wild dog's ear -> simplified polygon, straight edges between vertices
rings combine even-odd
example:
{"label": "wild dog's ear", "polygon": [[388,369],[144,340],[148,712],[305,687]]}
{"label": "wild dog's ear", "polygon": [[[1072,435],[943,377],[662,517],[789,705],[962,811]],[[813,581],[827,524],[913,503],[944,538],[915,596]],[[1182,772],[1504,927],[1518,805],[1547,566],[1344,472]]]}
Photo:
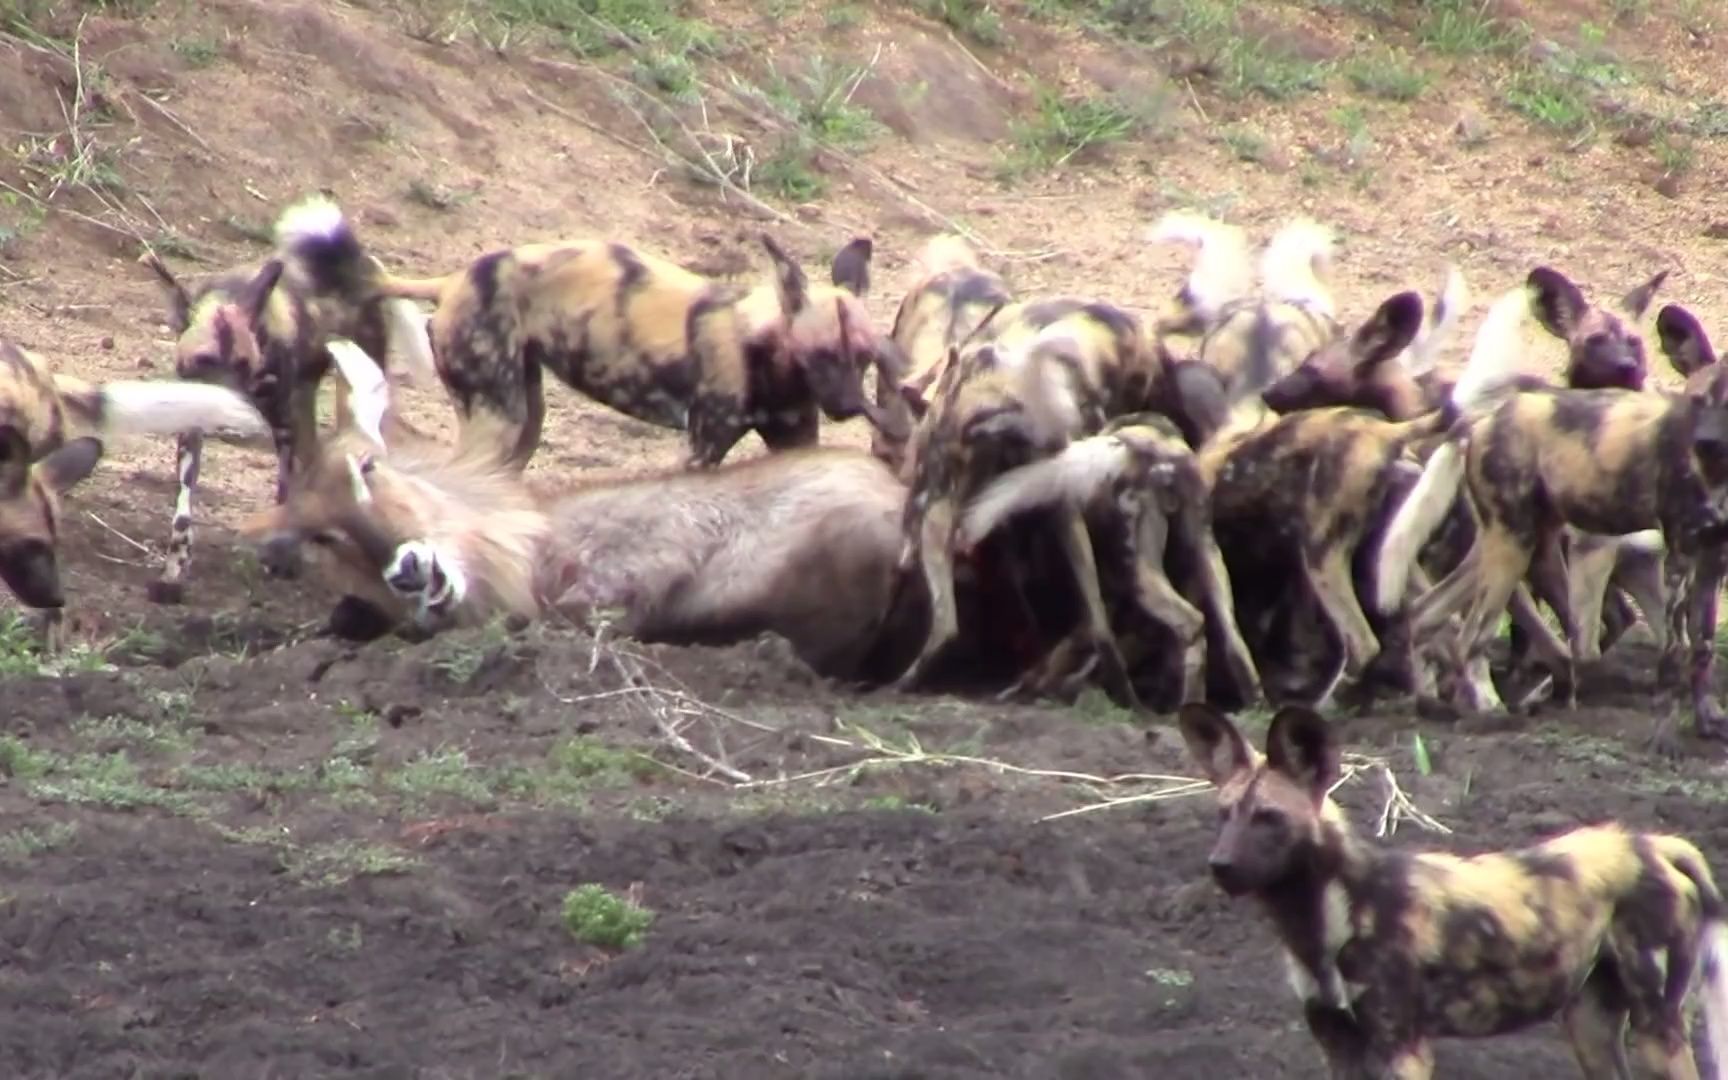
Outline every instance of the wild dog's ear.
{"label": "wild dog's ear", "polygon": [[1548,266],[1540,266],[1530,272],[1527,278],[1527,286],[1534,291],[1533,304],[1538,319],[1549,332],[1560,339],[1569,341],[1588,307],[1582,293],[1574,283],[1562,273]]}
{"label": "wild dog's ear", "polygon": [[1319,713],[1308,707],[1293,705],[1284,707],[1273,717],[1267,733],[1266,754],[1269,767],[1281,773],[1309,792],[1316,804],[1321,802],[1340,775],[1340,754],[1327,723]]}
{"label": "wild dog's ear", "polygon": [[13,498],[23,492],[29,478],[31,463],[29,442],[19,428],[10,424],[0,424],[0,498]]}
{"label": "wild dog's ear", "polygon": [[1254,765],[1254,755],[1238,727],[1224,714],[1211,706],[1201,703],[1189,703],[1182,706],[1178,713],[1179,728],[1190,755],[1213,785],[1221,785]]}
{"label": "wild dog's ear", "polygon": [[284,271],[285,265],[281,259],[271,258],[265,262],[259,273],[255,276],[237,300],[237,304],[245,314],[250,324],[255,328],[259,325],[268,302]]}
{"label": "wild dog's ear", "polygon": [[764,233],[759,238],[774,264],[775,279],[783,313],[789,317],[797,315],[805,307],[808,296],[808,280],[802,268],[791,258],[771,235]]}
{"label": "wild dog's ear", "polygon": [[191,305],[189,292],[179,280],[154,252],[147,252],[139,259],[155,273],[167,291],[170,308],[170,328],[177,335],[184,333],[189,326]]}
{"label": "wild dog's ear", "polygon": [[64,493],[89,477],[103,456],[104,445],[97,437],[85,436],[68,441],[35,464],[34,468],[47,486],[58,493]]}
{"label": "wild dog's ear", "polygon": [[1655,295],[1671,272],[1665,269],[1656,274],[1646,282],[1631,291],[1622,298],[1621,307],[1635,320],[1641,319],[1653,300]]}
{"label": "wild dog's ear", "polygon": [[870,280],[869,273],[873,255],[873,240],[868,236],[859,236],[852,240],[835,255],[831,270],[832,285],[846,290],[856,297],[863,298],[868,291]]}
{"label": "wild dog's ear", "polygon": [[1717,362],[1712,345],[1698,320],[1689,311],[1677,304],[1667,304],[1659,311],[1656,321],[1656,330],[1661,349],[1677,372],[1683,377],[1689,377],[1696,372]]}
{"label": "wild dog's ear", "polygon": [[1379,365],[1399,355],[1412,342],[1422,325],[1425,310],[1418,292],[1406,291],[1388,298],[1356,332],[1351,342],[1351,353],[1357,375],[1366,374]]}
{"label": "wild dog's ear", "polygon": [[903,383],[898,387],[902,399],[908,407],[915,420],[922,420],[928,411],[930,405],[918,388]]}

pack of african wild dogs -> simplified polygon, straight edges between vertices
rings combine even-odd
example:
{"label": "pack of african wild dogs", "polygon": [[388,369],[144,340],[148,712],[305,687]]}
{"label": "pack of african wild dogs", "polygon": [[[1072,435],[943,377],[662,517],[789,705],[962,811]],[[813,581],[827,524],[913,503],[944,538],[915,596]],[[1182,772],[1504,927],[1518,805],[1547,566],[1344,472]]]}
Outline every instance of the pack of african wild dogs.
{"label": "pack of african wild dogs", "polygon": [[[1684,838],[1601,824],[1523,849],[1470,856],[1386,852],[1356,838],[1331,797],[1342,751],[1325,711],[1378,701],[1476,712],[1518,708],[1543,695],[1576,702],[1576,665],[1612,648],[1641,618],[1663,657],[1652,690],[1652,741],[1678,748],[1663,688],[1684,685],[1696,736],[1728,738],[1710,678],[1728,524],[1728,382],[1699,320],[1673,302],[1654,315],[1660,350],[1685,382],[1678,392],[1653,387],[1639,330],[1668,274],[1620,294],[1539,265],[1492,296],[1455,375],[1443,376],[1438,356],[1474,302],[1454,267],[1433,296],[1400,290],[1357,321],[1335,309],[1333,232],[1311,218],[1285,221],[1258,246],[1243,228],[1184,211],[1165,215],[1145,239],[1189,250],[1188,277],[1150,317],[1090,295],[1019,295],[957,236],[930,238],[886,334],[868,311],[873,241],[857,237],[835,255],[824,284],[767,235],[757,285],[711,280],[653,252],[608,240],[534,242],[485,254],[436,278],[390,273],[332,200],[316,195],[283,211],[269,258],[188,282],[152,256],[176,337],[176,379],[89,384],[54,372],[50,359],[0,340],[0,575],[58,648],[65,604],[54,551],[62,497],[100,464],[104,433],[175,437],[179,492],[154,601],[186,601],[197,485],[206,437],[275,451],[276,497],[244,530],[275,578],[317,573],[332,587],[328,635],[359,642],[511,617],[584,623],[604,611],[621,632],[646,642],[722,644],[774,633],[819,675],[855,687],[1066,700],[1093,684],[1125,708],[1170,714],[1219,798],[1221,826],[1208,870],[1224,893],[1254,900],[1279,935],[1305,1020],[1332,1077],[1428,1077],[1434,1037],[1494,1035],[1558,1017],[1586,1077],[1728,1077],[1728,914],[1702,852]],[[689,453],[679,469],[531,491],[523,475],[541,440],[546,375],[633,418],[686,433]],[[442,387],[456,414],[450,438],[416,430],[391,401],[400,383]],[[1570,354],[1561,383],[1525,371],[1528,333],[1548,333]],[[870,449],[820,445],[821,417],[869,422]],[[1230,713],[1273,706],[1263,751],[1252,747]],[[335,425],[317,424],[316,394],[327,375],[335,384]],[[1509,614],[1510,657],[1497,679],[1487,654]],[[725,459],[753,431],[767,451],[749,460]]]}

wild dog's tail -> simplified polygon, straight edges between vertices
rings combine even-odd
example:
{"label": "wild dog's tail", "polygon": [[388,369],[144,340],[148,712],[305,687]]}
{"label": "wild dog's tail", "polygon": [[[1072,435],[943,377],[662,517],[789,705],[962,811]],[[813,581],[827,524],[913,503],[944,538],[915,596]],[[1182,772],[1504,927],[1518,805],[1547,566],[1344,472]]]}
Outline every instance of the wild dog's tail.
{"label": "wild dog's tail", "polygon": [[54,375],[55,388],[72,415],[96,431],[126,435],[161,436],[191,431],[237,438],[258,438],[270,435],[270,427],[258,410],[240,393],[216,384],[176,380],[128,380],[94,384],[68,376]]}
{"label": "wild dog's tail", "polygon": [[1728,1080],[1728,909],[1702,853],[1690,842],[1678,836],[1662,837],[1657,848],[1672,867],[1691,882],[1696,891],[1700,909],[1697,946],[1699,1011],[1709,1045],[1709,1061],[1697,1061],[1699,1080]]}
{"label": "wild dog's tail", "polygon": [[930,277],[950,271],[979,268],[979,260],[972,246],[961,236],[949,232],[931,237],[921,249],[915,261],[919,278]]}
{"label": "wild dog's tail", "polygon": [[413,382],[430,386],[436,378],[433,356],[425,319],[413,299],[438,300],[447,279],[398,279],[386,273],[378,262],[365,252],[352,226],[338,205],[323,194],[315,194],[287,208],[275,224],[278,255],[306,281],[317,295],[339,297],[357,305],[379,297],[384,298],[389,350],[401,356]]}
{"label": "wild dog's tail", "polygon": [[1449,267],[1443,288],[1433,307],[1432,318],[1425,332],[1408,350],[1405,366],[1411,375],[1421,375],[1432,369],[1437,361],[1440,348],[1455,329],[1470,300],[1468,286],[1460,269],[1454,264]]}
{"label": "wild dog's tail", "polygon": [[1443,409],[1412,424],[1445,424],[1449,429],[1448,438],[1431,454],[1416,485],[1396,511],[1380,547],[1375,570],[1375,604],[1380,613],[1391,613],[1402,603],[1410,569],[1422,547],[1445,518],[1457,494],[1464,475],[1469,426],[1473,416],[1492,403],[1515,375],[1522,342],[1522,329],[1532,304],[1527,286],[1505,292],[1490,309],[1475,339],[1472,353]]}
{"label": "wild dog's tail", "polygon": [[1262,253],[1260,264],[1261,286],[1269,299],[1310,305],[1330,317],[1335,317],[1335,302],[1326,279],[1329,273],[1335,236],[1330,228],[1310,218],[1299,217],[1288,222],[1275,233]]}
{"label": "wild dog's tail", "polygon": [[966,505],[957,535],[960,550],[970,550],[1014,515],[1032,509],[1064,502],[1080,506],[1121,474],[1130,461],[1131,451],[1124,442],[1112,435],[1099,435],[1072,443],[1060,453],[1008,471],[997,477]]}
{"label": "wild dog's tail", "polygon": [[1176,299],[1177,314],[1171,317],[1172,324],[1195,330],[1210,324],[1225,305],[1250,295],[1253,287],[1251,258],[1246,234],[1240,227],[1223,223],[1191,211],[1170,211],[1149,229],[1146,238],[1153,244],[1185,244],[1197,249],[1197,256],[1188,276]]}

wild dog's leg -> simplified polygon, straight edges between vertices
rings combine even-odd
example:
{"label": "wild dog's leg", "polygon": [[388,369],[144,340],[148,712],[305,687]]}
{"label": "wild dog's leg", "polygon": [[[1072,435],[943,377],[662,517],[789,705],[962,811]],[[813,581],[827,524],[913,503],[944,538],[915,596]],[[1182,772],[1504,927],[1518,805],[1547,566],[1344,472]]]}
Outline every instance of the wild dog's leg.
{"label": "wild dog's leg", "polygon": [[1562,1018],[1567,1037],[1585,1080],[1623,1080],[1632,1076],[1624,1039],[1629,1012],[1625,992],[1614,975],[1605,974],[1609,969],[1598,967],[1586,980],[1578,995],[1563,1011]]}
{"label": "wild dog's leg", "polygon": [[[1136,597],[1143,613],[1165,626],[1176,636],[1180,653],[1180,705],[1205,699],[1203,676],[1206,644],[1204,615],[1185,599],[1165,575],[1164,566],[1169,530],[1169,517],[1153,496],[1142,500],[1138,510],[1133,551]],[[1202,573],[1210,574],[1210,568],[1202,567]]]}
{"label": "wild dog's leg", "polygon": [[1352,1013],[1344,1009],[1331,1007],[1319,1001],[1309,1001],[1304,1008],[1304,1017],[1310,1034],[1319,1045],[1326,1063],[1330,1080],[1370,1080],[1366,1059],[1367,1044],[1358,1022]]}
{"label": "wild dog's leg", "polygon": [[176,442],[176,467],[178,479],[178,491],[165,563],[161,575],[147,587],[147,595],[152,602],[166,604],[182,603],[184,595],[184,575],[190,560],[193,537],[193,499],[200,472],[203,437],[201,430],[180,433]]}
{"label": "wild dog's leg", "polygon": [[1430,1080],[1433,1074],[1434,1060],[1432,1044],[1424,1039],[1398,1049],[1389,1055],[1382,1075],[1391,1080]]}
{"label": "wild dog's leg", "polygon": [[1305,553],[1304,566],[1316,599],[1343,639],[1345,651],[1344,677],[1352,681],[1359,680],[1380,649],[1380,644],[1356,598],[1351,565],[1352,544],[1338,541],[1317,553]]}
{"label": "wild dog's leg", "polygon": [[[1662,615],[1666,608],[1664,555],[1656,552],[1642,551],[1624,551],[1611,581],[1628,593],[1652,636],[1659,651],[1666,649],[1667,631]],[[1605,641],[1604,649],[1610,644]]]}
{"label": "wild dog's leg", "polygon": [[1629,1075],[1637,1080],[1699,1080],[1699,1074],[1683,1026],[1677,1020],[1670,1022],[1658,1017],[1640,1018],[1634,1010],[1632,1029],[1628,1037],[1631,1069]]}
{"label": "wild dog's leg", "polygon": [[1188,504],[1183,507],[1181,520],[1191,549],[1197,553],[1197,569],[1204,599],[1202,606],[1210,605],[1210,618],[1218,622],[1225,646],[1225,662],[1246,704],[1251,705],[1259,701],[1264,695],[1258,670],[1237,621],[1233,588],[1222,552],[1213,536],[1207,513]]}
{"label": "wild dog's leg", "polygon": [[[1696,561],[1690,607],[1691,667],[1690,677],[1696,732],[1701,738],[1728,739],[1728,719],[1714,697],[1713,679],[1719,600],[1725,574],[1728,570],[1728,548],[1712,544],[1703,550]],[[1720,1048],[1717,1053],[1728,1054],[1728,1048]]]}
{"label": "wild dog's leg", "polygon": [[[1665,756],[1678,757],[1684,752],[1678,736],[1679,693],[1669,690],[1670,683],[1680,670],[1687,651],[1688,636],[1694,622],[1702,629],[1702,597],[1697,595],[1698,559],[1695,553],[1678,551],[1671,548],[1664,558],[1665,602],[1663,621],[1667,635],[1658,671],[1658,697],[1662,703],[1657,712],[1657,721],[1648,744],[1650,749]],[[1695,700],[1700,683],[1695,670],[1692,688]],[[1706,637],[1702,645],[1713,651],[1714,641]]]}
{"label": "wild dog's leg", "polygon": [[40,655],[45,659],[61,654],[65,647],[65,630],[64,609],[58,608],[49,609],[27,609],[29,621],[33,623],[37,638]]}
{"label": "wild dog's leg", "polygon": [[1099,656],[1099,678],[1106,692],[1124,708],[1139,709],[1140,703],[1128,677],[1125,662],[1116,643],[1102,595],[1090,534],[1084,516],[1078,508],[1068,507],[1059,512],[1066,522],[1058,528],[1058,535],[1082,598],[1086,632]]}
{"label": "wild dog's leg", "polygon": [[684,467],[688,469],[709,468],[719,465],[748,430],[741,415],[741,403],[726,395],[699,388],[690,410],[688,420],[689,448]]}
{"label": "wild dog's leg", "polygon": [[1573,657],[1578,662],[1594,660],[1601,657],[1604,606],[1611,578],[1618,560],[1618,548],[1607,538],[1590,534],[1574,533],[1567,562],[1567,586],[1568,616],[1566,628]]}
{"label": "wild dog's leg", "polygon": [[896,683],[896,690],[914,689],[925,680],[937,654],[959,635],[959,620],[955,593],[952,545],[955,534],[954,505],[951,499],[937,498],[925,508],[919,527],[919,560],[930,593],[931,619],[929,633],[917,658],[908,670]]}
{"label": "wild dog's leg", "polygon": [[1517,705],[1532,705],[1557,682],[1563,700],[1571,707],[1576,707],[1576,674],[1571,652],[1542,617],[1539,608],[1522,580],[1514,588],[1507,607],[1514,627],[1522,628],[1526,640],[1537,655],[1538,662],[1548,670],[1539,675],[1520,697]]}

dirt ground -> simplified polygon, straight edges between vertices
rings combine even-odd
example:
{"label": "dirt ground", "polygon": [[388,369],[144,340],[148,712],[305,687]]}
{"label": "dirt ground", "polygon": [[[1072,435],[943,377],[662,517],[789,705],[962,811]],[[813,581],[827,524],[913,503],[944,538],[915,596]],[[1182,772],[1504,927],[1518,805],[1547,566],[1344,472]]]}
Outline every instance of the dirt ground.
{"label": "dirt ground", "polygon": [[[265,579],[235,528],[272,490],[267,456],[217,446],[206,457],[187,605],[148,604],[174,500],[171,446],[118,439],[99,472],[68,501],[63,560],[78,653],[53,674],[32,673],[9,638],[0,653],[0,1055],[11,1077],[1319,1077],[1266,928],[1214,890],[1203,869],[1215,818],[1173,733],[1087,699],[1068,709],[836,692],[808,677],[771,642],[720,649],[639,648],[556,630],[487,630],[352,651],[311,635],[332,597]],[[1724,139],[1700,136],[1664,153],[1607,121],[1591,140],[1540,130],[1502,104],[1506,61],[1433,54],[1430,86],[1409,103],[1355,95],[1347,78],[1285,101],[1237,100],[1189,62],[1006,7],[997,44],[891,6],[769,3],[686,8],[728,42],[703,68],[708,101],[729,78],[765,79],[765,58],[839,57],[868,71],[854,95],[889,129],[870,144],[819,160],[829,190],[802,202],[768,197],[776,222],[676,175],[616,93],[618,63],[582,64],[551,42],[476,43],[482,6],[168,1],[112,4],[82,25],[77,65],[34,36],[0,38],[0,330],[79,376],[111,378],[170,373],[161,293],[135,260],[141,235],[189,274],[261,255],[258,235],[294,196],[328,188],[389,265],[432,274],[501,243],[608,232],[720,275],[762,272],[755,232],[769,227],[815,268],[857,230],[878,241],[873,311],[885,330],[917,244],[947,221],[969,230],[1018,289],[1096,292],[1144,311],[1177,287],[1179,258],[1144,245],[1144,226],[1169,206],[1203,205],[1264,235],[1293,209],[1320,215],[1340,229],[1340,306],[1362,314],[1391,290],[1432,290],[1455,259],[1481,300],[1550,261],[1606,299],[1671,266],[1663,296],[1723,324]],[[1684,832],[1728,868],[1728,775],[1707,747],[1676,763],[1649,755],[1655,658],[1634,642],[1586,679],[1583,708],[1492,731],[1381,715],[1346,722],[1362,770],[1340,792],[1360,830],[1373,832],[1392,779],[1446,834],[1405,816],[1387,842],[1482,850],[1607,817]],[[1579,3],[1528,10],[1537,37],[1612,52],[1640,102],[1691,110],[1727,100],[1718,16],[1693,3]],[[1036,110],[1034,81],[1159,104],[1154,130],[1004,185],[997,163]],[[681,440],[553,389],[538,481],[673,463]],[[1255,7],[1306,53],[1341,61],[1411,36],[1355,12],[1366,3]],[[1555,1029],[1441,1048],[1441,1076],[1567,1075],[1570,1059]],[[588,882],[629,894],[655,915],[638,947],[615,951],[577,942],[559,915],[565,894]],[[0,2],[0,16],[41,12],[55,42],[71,40],[76,4]],[[710,128],[769,148],[774,131],[737,110],[713,112]],[[423,426],[447,408],[432,392],[408,391],[409,415]],[[824,441],[865,443],[851,424],[824,427]]]}

